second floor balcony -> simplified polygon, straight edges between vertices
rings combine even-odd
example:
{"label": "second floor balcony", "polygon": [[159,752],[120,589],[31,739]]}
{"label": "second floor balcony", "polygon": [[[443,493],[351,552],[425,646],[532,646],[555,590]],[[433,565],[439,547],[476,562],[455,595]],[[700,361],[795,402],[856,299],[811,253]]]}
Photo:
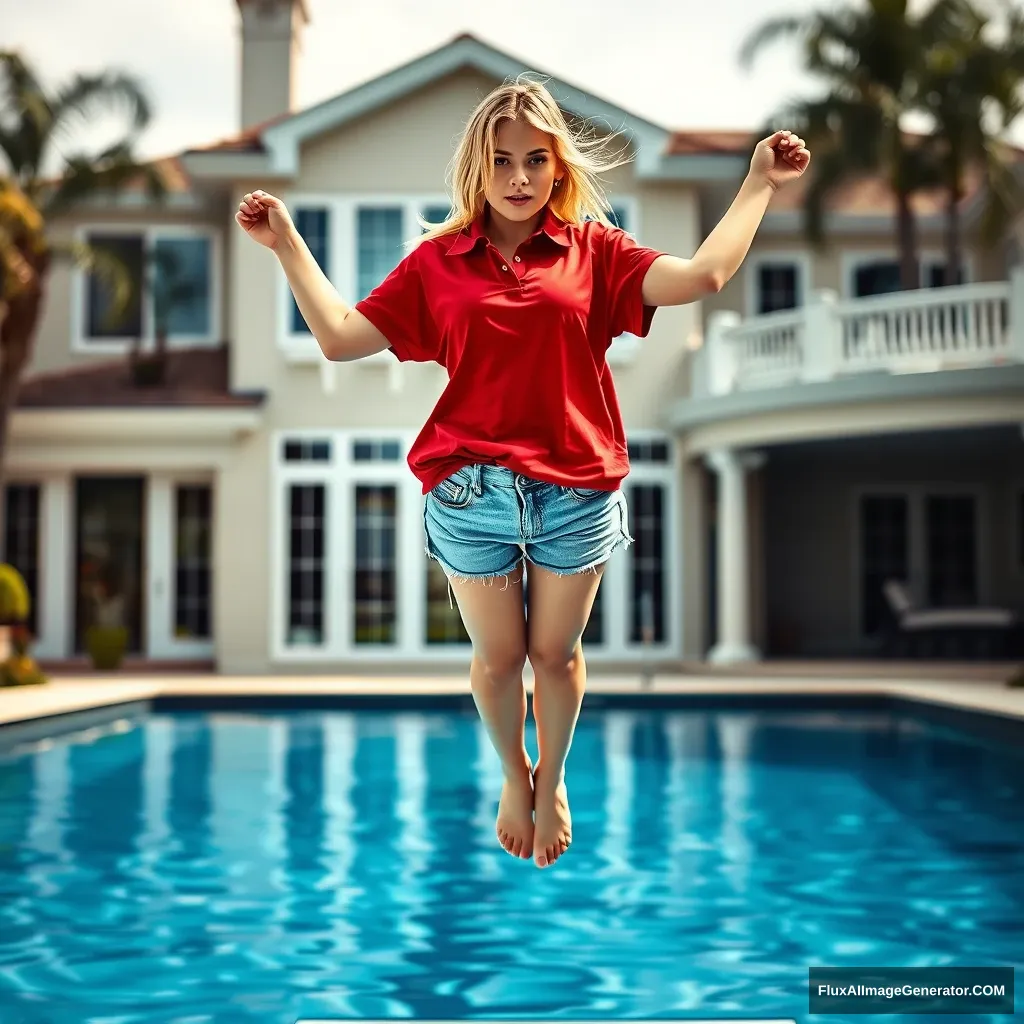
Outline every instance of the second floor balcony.
{"label": "second floor balcony", "polygon": [[816,291],[801,308],[743,319],[734,312],[716,312],[709,317],[705,343],[695,359],[692,398],[703,399],[800,384],[821,383],[867,375],[895,375],[1024,364],[1024,268],[1014,268],[1008,280],[903,292],[841,300],[830,291]]}

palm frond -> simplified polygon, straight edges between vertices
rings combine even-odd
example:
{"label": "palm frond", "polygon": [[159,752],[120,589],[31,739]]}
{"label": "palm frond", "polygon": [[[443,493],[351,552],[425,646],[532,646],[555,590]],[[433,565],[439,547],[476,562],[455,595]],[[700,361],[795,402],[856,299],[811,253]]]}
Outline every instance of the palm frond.
{"label": "palm frond", "polygon": [[61,243],[53,247],[54,258],[71,264],[85,273],[92,275],[109,291],[110,303],[104,319],[107,327],[115,327],[136,293],[136,281],[131,269],[118,256],[102,247],[76,240],[69,243]]}
{"label": "palm frond", "polygon": [[96,75],[77,75],[65,86],[59,90],[52,103],[54,129],[70,127],[76,120],[87,122],[98,113],[125,110],[130,118],[130,133],[135,136],[149,124],[152,114],[151,104],[140,82],[128,75],[117,72],[106,72]]}
{"label": "palm frond", "polygon": [[45,247],[44,223],[41,213],[13,181],[0,179],[0,298],[9,301],[34,283],[36,276],[33,260]]}
{"label": "palm frond", "polygon": [[32,69],[16,51],[0,51],[0,147],[3,151],[12,174],[25,189],[30,179],[39,175],[41,164],[41,154],[52,124],[52,112],[43,87]]}
{"label": "palm frond", "polygon": [[764,22],[746,37],[740,48],[739,59],[742,66],[748,67],[752,65],[760,51],[783,38],[791,38],[807,31],[811,23],[806,18],[780,17]]}
{"label": "palm frond", "polygon": [[50,217],[84,201],[109,197],[130,185],[139,185],[148,197],[156,201],[162,201],[167,193],[167,183],[158,165],[150,163],[137,163],[127,142],[121,142],[107,149],[97,157],[82,155],[68,156],[63,176],[53,190],[41,201],[45,215]]}

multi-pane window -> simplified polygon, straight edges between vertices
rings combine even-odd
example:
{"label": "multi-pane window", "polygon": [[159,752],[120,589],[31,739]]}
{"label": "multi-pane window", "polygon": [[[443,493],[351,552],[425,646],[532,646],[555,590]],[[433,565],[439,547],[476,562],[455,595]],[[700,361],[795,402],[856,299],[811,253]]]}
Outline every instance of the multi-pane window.
{"label": "multi-pane window", "polygon": [[[213,320],[213,266],[212,243],[210,236],[167,232],[154,229],[147,232],[88,232],[86,242],[97,253],[99,266],[86,275],[84,292],[83,339],[87,341],[149,337],[162,330],[170,338],[212,338],[216,329]],[[113,265],[119,266],[130,287],[126,304],[115,306],[115,283],[111,275]]]}
{"label": "multi-pane window", "polygon": [[308,440],[288,439],[283,442],[283,457],[285,462],[329,462],[331,457],[331,449],[330,442],[325,439],[314,439]]}
{"label": "multi-pane window", "polygon": [[286,634],[288,646],[317,646],[323,644],[325,637],[326,521],[326,487],[322,484],[293,484],[287,487],[287,579]]}
{"label": "multi-pane window", "polygon": [[654,439],[646,440],[631,440],[627,442],[627,450],[631,464],[640,463],[654,463],[667,464],[669,460],[669,446],[667,441]]}
{"label": "multi-pane window", "polygon": [[212,332],[211,311],[211,255],[209,239],[204,237],[174,236],[162,237],[158,236],[153,239],[153,310],[155,331],[165,330],[167,337],[186,336],[207,336]]}
{"label": "multi-pane window", "polygon": [[[897,259],[887,258],[873,260],[858,264],[854,269],[853,282],[853,297],[862,297],[899,291],[902,287],[900,264]],[[944,261],[924,260],[920,266],[920,285],[924,288],[943,287],[946,282],[946,270]],[[956,283],[961,284],[967,280],[966,269],[961,265]]]}
{"label": "multi-pane window", "polygon": [[356,645],[395,643],[397,622],[397,585],[396,540],[397,488],[393,485],[358,485],[355,489],[353,609],[353,636]]}
{"label": "multi-pane window", "polygon": [[925,539],[928,563],[927,593],[929,603],[934,606],[974,605],[978,599],[977,559],[976,500],[972,495],[928,495],[925,500]]}
{"label": "multi-pane window", "polygon": [[212,635],[211,612],[212,580],[212,488],[206,484],[177,486],[175,494],[175,569],[174,622],[175,638],[185,640],[209,640]]}
{"label": "multi-pane window", "polygon": [[445,222],[451,214],[451,207],[447,204],[442,205],[436,204],[432,204],[424,207],[421,211],[421,217],[431,225],[435,226]]}
{"label": "multi-pane window", "polygon": [[883,588],[887,580],[910,583],[909,503],[905,495],[866,495],[860,502],[861,564],[861,618],[863,635],[870,636],[877,634],[884,624],[889,613]]}
{"label": "multi-pane window", "polygon": [[396,462],[400,460],[402,455],[402,446],[397,440],[383,440],[357,439],[352,442],[351,455],[353,462]]}
{"label": "multi-pane window", "polygon": [[357,212],[357,298],[362,299],[384,280],[400,261],[403,255],[403,207],[375,207],[363,206]]}
{"label": "multi-pane window", "polygon": [[114,338],[139,338],[143,332],[143,307],[145,300],[143,285],[144,271],[144,239],[142,235],[112,235],[90,234],[86,243],[106,261],[116,261],[127,275],[131,290],[127,304],[119,309],[115,308],[115,291],[113,282],[100,271],[88,274],[86,290],[85,333],[87,341]]}
{"label": "multi-pane window", "polygon": [[21,484],[9,484],[6,489],[3,559],[20,573],[24,580],[31,599],[30,615],[27,624],[32,634],[36,636],[38,624],[40,521],[40,489],[39,484]]}
{"label": "multi-pane window", "polygon": [[[297,231],[306,243],[315,261],[326,276],[330,277],[331,272],[330,259],[330,218],[329,211],[322,207],[298,207],[295,212],[295,223]],[[309,327],[290,292],[290,328],[293,333],[311,333]]]}
{"label": "multi-pane window", "polygon": [[665,487],[660,484],[637,484],[629,487],[630,526],[635,543],[629,549],[629,592],[630,626],[628,638],[631,643],[663,643],[666,638],[666,604],[667,600],[666,573],[667,539],[666,530]]}
{"label": "multi-pane window", "polygon": [[792,309],[800,305],[803,299],[800,293],[799,271],[797,266],[790,262],[766,262],[757,263],[757,303],[756,314],[763,314]]}

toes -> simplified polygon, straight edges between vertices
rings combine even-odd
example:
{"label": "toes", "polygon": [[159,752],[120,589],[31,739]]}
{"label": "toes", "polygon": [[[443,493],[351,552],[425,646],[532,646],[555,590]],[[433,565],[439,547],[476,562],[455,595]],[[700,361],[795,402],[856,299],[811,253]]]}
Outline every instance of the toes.
{"label": "toes", "polygon": [[510,847],[507,847],[508,851],[514,856],[518,858],[521,854],[523,842],[520,837],[515,838]]}

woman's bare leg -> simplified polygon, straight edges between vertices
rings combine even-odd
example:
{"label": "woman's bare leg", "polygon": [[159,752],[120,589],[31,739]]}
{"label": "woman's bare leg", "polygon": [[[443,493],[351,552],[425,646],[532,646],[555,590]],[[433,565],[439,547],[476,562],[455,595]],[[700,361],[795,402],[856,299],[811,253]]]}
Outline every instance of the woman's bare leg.
{"label": "woman's bare leg", "polygon": [[605,567],[599,565],[596,572],[561,576],[531,564],[528,568],[527,653],[535,673],[534,706],[540,756],[534,771],[534,799],[535,819],[533,855],[538,867],[550,866],[571,844],[571,819],[564,779],[564,768],[585,690],[586,674],[581,638],[592,610]]}
{"label": "woman's bare leg", "polygon": [[499,842],[513,856],[529,859],[533,852],[533,798],[532,767],[525,746],[524,732],[527,700],[522,677],[526,659],[526,629],[522,581],[523,571],[521,566],[508,576],[484,580],[450,580],[464,624],[473,644],[470,680],[475,703],[502,764],[504,779],[496,825]]}

